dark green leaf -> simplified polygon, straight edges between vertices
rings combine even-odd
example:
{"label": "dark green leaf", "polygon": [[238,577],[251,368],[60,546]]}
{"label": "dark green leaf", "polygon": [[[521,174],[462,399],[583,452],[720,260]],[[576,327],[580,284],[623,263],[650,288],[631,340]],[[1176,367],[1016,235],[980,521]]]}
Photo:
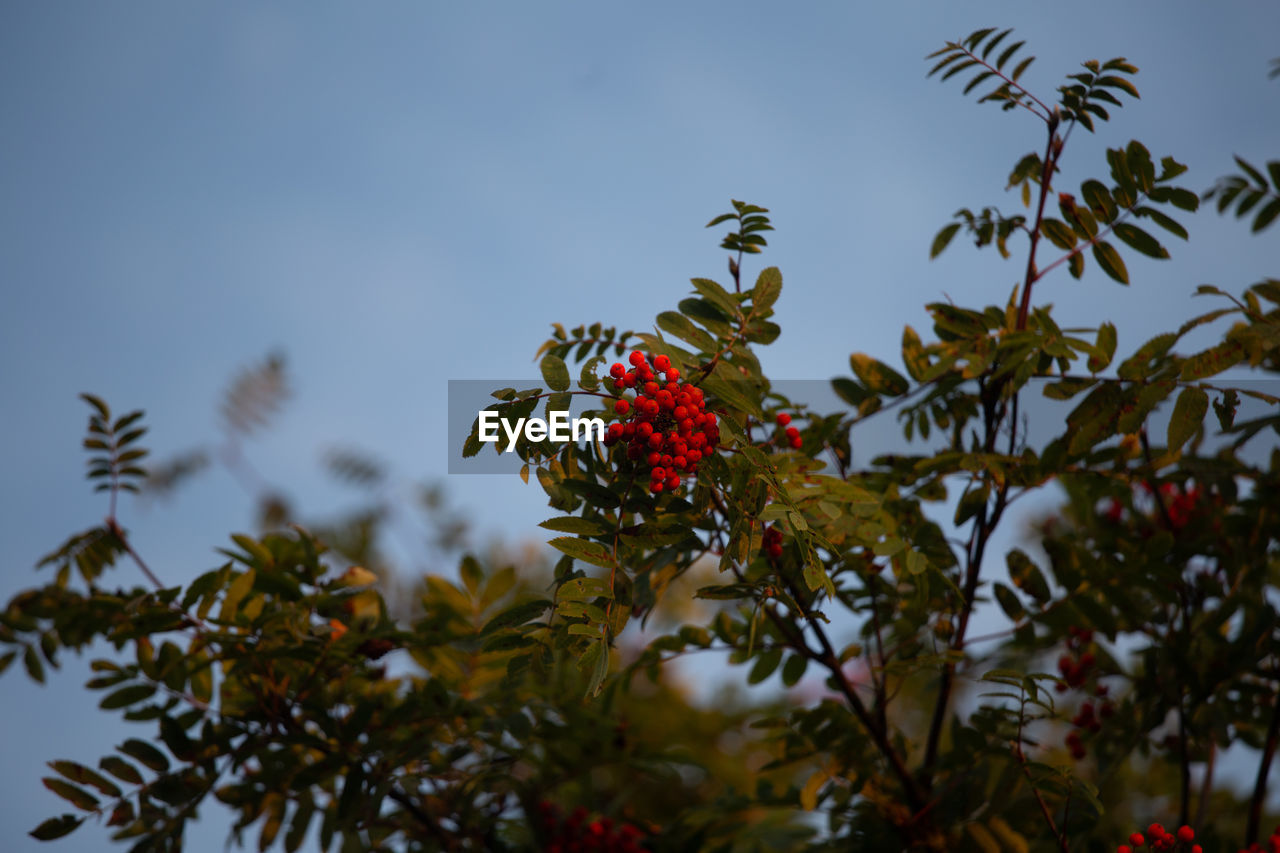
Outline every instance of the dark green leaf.
{"label": "dark green leaf", "polygon": [[1041,222],[1043,233],[1058,248],[1068,251],[1075,247],[1077,240],[1077,236],[1074,230],[1064,222],[1054,218],[1046,217]]}
{"label": "dark green leaf", "polygon": [[1134,249],[1150,257],[1158,259],[1167,259],[1169,255],[1168,251],[1153,237],[1148,233],[1127,222],[1115,223],[1113,230],[1117,237]]}
{"label": "dark green leaf", "polygon": [[1252,232],[1257,233],[1263,230],[1280,216],[1280,198],[1274,198],[1259,211],[1255,219],[1251,228]]}
{"label": "dark green leaf", "polygon": [[780,295],[782,287],[782,275],[777,267],[768,267],[760,272],[755,286],[752,292],[752,298],[755,308],[759,310],[766,310],[772,307]]}
{"label": "dark green leaf", "polygon": [[947,225],[940,229],[933,241],[930,250],[930,259],[935,258],[944,251],[960,228],[962,223],[956,222]]}
{"label": "dark green leaf", "polygon": [[611,529],[600,521],[576,516],[562,516],[553,518],[540,522],[539,526],[549,530],[566,533],[578,534],[591,536],[604,534]]}
{"label": "dark green leaf", "polygon": [[95,810],[99,804],[98,799],[88,792],[62,780],[51,777],[45,777],[42,781],[45,787],[60,797],[78,807],[87,811]]}
{"label": "dark green leaf", "polygon": [[65,814],[58,817],[47,819],[28,834],[37,840],[44,841],[53,840],[64,836],[73,831],[83,822],[84,818],[78,817],[72,814]]}
{"label": "dark green leaf", "polygon": [[99,766],[105,771],[126,783],[138,785],[143,783],[143,777],[135,767],[117,756],[107,756],[99,760]]}
{"label": "dark green leaf", "polygon": [[705,331],[695,326],[691,320],[682,314],[670,310],[657,315],[657,326],[664,331],[690,344],[702,352],[713,353],[717,351],[718,347],[714,338]]}
{"label": "dark green leaf", "polygon": [[154,746],[144,741],[137,739],[128,739],[119,747],[120,751],[137,760],[150,769],[158,773],[162,773],[168,769],[169,763],[164,754]]}
{"label": "dark green leaf", "polygon": [[852,370],[865,387],[874,393],[890,396],[899,396],[907,392],[911,386],[908,380],[886,365],[862,353],[855,353],[850,356]]}
{"label": "dark green leaf", "polygon": [[1113,279],[1120,283],[1128,285],[1129,281],[1127,270],[1118,252],[1108,243],[1103,240],[1093,245],[1093,254],[1100,267]]}
{"label": "dark green leaf", "polygon": [[1013,590],[1001,583],[996,582],[993,587],[998,602],[1007,617],[1011,620],[1017,622],[1025,613],[1023,605]]}
{"label": "dark green leaf", "polygon": [[133,684],[119,689],[109,694],[101,700],[99,707],[104,710],[110,710],[128,707],[148,699],[157,691],[153,684]]}
{"label": "dark green leaf", "polygon": [[570,377],[568,369],[564,361],[554,354],[549,354],[543,357],[540,367],[544,380],[552,391],[567,391],[570,386]]}
{"label": "dark green leaf", "polygon": [[610,549],[601,543],[573,537],[558,537],[548,542],[556,549],[574,558],[590,564],[606,568],[613,568],[615,564]]}
{"label": "dark green leaf", "polygon": [[1020,549],[1014,548],[1007,553],[1006,560],[1010,579],[1021,591],[1035,599],[1038,603],[1043,604],[1049,601],[1051,594],[1048,584],[1038,566]]}
{"label": "dark green leaf", "polygon": [[1179,449],[1201,426],[1208,407],[1208,397],[1205,391],[1199,388],[1190,387],[1183,389],[1177,398],[1168,428],[1167,441],[1168,448],[1171,452]]}

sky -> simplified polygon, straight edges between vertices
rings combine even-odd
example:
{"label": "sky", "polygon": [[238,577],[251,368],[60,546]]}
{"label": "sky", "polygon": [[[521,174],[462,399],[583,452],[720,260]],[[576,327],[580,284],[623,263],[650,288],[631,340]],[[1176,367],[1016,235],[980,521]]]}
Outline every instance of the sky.
{"label": "sky", "polygon": [[[1042,144],[1042,127],[1028,113],[1002,111],[926,76],[925,54],[982,26],[1010,26],[1038,59],[1022,80],[1045,98],[1085,59],[1126,56],[1139,67],[1140,100],[1126,103],[1096,135],[1074,134],[1063,165],[1067,185],[1105,174],[1104,150],[1135,138],[1191,167],[1182,183],[1200,191],[1231,169],[1233,153],[1257,164],[1280,156],[1280,80],[1267,80],[1268,60],[1280,54],[1280,5],[1268,2],[1131,4],[922,3],[444,4],[69,2],[0,4],[0,395],[8,487],[0,496],[0,595],[40,582],[32,566],[70,535],[100,522],[107,508],[82,479],[83,390],[103,396],[117,411],[145,408],[155,459],[219,439],[218,400],[235,372],[277,351],[286,357],[294,395],[269,431],[245,446],[253,465],[311,515],[333,513],[350,498],[323,473],[319,458],[334,446],[366,449],[405,480],[439,484],[482,541],[535,541],[547,509],[541,491],[510,476],[448,474],[447,381],[538,377],[534,354],[555,321],[650,330],[655,315],[687,296],[693,275],[726,280],[722,230],[702,227],[736,198],[769,207],[776,228],[762,262],[782,268],[781,338],[760,355],[770,376],[805,381],[849,374],[848,355],[859,350],[895,363],[904,323],[928,333],[924,303],[1004,304],[1022,266],[957,240],[939,260],[928,260],[930,239],[959,207],[1018,206],[1004,188],[1012,164]],[[1276,271],[1275,230],[1254,238],[1241,223],[1207,212],[1184,218],[1190,242],[1167,240],[1173,261],[1130,261],[1131,287],[1120,287],[1092,269],[1081,282],[1058,274],[1037,291],[1065,327],[1115,319],[1123,352],[1212,304],[1190,295],[1203,282],[1235,292]],[[25,832],[63,804],[38,784],[48,758],[93,761],[132,730],[100,711],[83,688],[85,665],[72,660],[43,688],[10,670],[0,690],[0,724],[7,730],[0,835],[7,849],[29,849]],[[216,466],[165,504],[122,503],[122,520],[161,578],[176,585],[213,566],[228,532],[252,528],[253,502],[229,472]],[[45,850],[100,850],[101,830],[88,826]],[[224,832],[210,819],[188,849],[221,850]]]}

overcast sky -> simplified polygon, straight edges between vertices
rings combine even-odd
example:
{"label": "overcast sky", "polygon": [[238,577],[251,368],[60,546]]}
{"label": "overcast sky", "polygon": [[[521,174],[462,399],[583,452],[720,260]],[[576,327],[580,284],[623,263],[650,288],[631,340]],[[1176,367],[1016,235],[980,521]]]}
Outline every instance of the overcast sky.
{"label": "overcast sky", "polygon": [[[446,380],[537,377],[533,355],[555,321],[644,329],[687,294],[690,276],[725,277],[722,230],[702,227],[736,197],[769,207],[777,229],[764,261],[784,271],[780,339],[761,356],[773,377],[824,380],[848,371],[848,353],[861,350],[895,362],[904,323],[928,333],[924,302],[1004,303],[1022,267],[958,240],[940,260],[928,261],[929,240],[959,206],[1018,205],[1003,189],[1011,165],[1042,143],[1042,126],[1024,112],[1005,113],[926,77],[925,54],[982,26],[1012,26],[1039,58],[1023,79],[1046,100],[1081,60],[1125,56],[1138,65],[1141,95],[1094,135],[1074,134],[1064,164],[1066,185],[1106,172],[1102,151],[1134,138],[1191,166],[1183,183],[1203,191],[1241,155],[1256,164],[1280,157],[1280,80],[1267,80],[1268,60],[1280,54],[1280,4],[1257,3],[742,3],[620,4],[11,2],[0,5],[0,364],[7,488],[0,499],[0,594],[37,582],[31,566],[68,536],[101,521],[106,506],[83,482],[81,390],[100,394],[118,410],[146,408],[156,458],[217,437],[216,401],[234,372],[276,350],[286,355],[296,394],[270,434],[248,446],[254,465],[315,516],[346,500],[320,472],[319,455],[333,445],[368,448],[407,480],[439,481],[483,534],[529,540],[548,513],[541,491],[512,477],[447,475]],[[1059,274],[1036,295],[1056,304],[1062,326],[1118,321],[1121,353],[1208,305],[1189,296],[1204,281],[1235,291],[1276,272],[1276,230],[1252,239],[1243,225],[1208,213],[1188,218],[1191,243],[1168,240],[1173,262],[1130,262],[1133,285],[1124,289],[1092,271],[1079,283]],[[27,850],[25,831],[63,805],[38,784],[47,758],[93,762],[126,732],[82,690],[84,666],[71,665],[43,689],[11,670],[0,688],[0,723],[6,733],[0,845]],[[215,564],[214,548],[253,523],[251,501],[226,470],[213,469],[165,506],[122,506],[124,521],[165,582],[181,583]],[[98,850],[102,830],[88,826],[49,850]],[[221,828],[200,832],[188,850],[221,850]]]}

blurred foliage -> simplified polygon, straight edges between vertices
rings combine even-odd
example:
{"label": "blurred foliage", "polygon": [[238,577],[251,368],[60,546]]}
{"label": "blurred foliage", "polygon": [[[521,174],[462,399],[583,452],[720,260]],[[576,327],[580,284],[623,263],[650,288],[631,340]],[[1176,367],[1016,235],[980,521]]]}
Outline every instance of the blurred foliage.
{"label": "blurred foliage", "polygon": [[[1130,351],[1106,317],[1090,329],[1062,329],[1040,296],[1049,272],[1086,275],[1086,256],[1110,280],[1131,283],[1126,256],[1171,257],[1147,224],[1185,241],[1184,219],[1208,199],[1264,232],[1280,212],[1280,175],[1247,164],[1202,195],[1179,184],[1187,167],[1132,140],[1106,150],[1097,172],[1068,190],[1059,163],[1075,126],[1096,133],[1137,90],[1128,60],[1088,61],[1045,101],[1020,82],[1031,61],[1008,30],[982,29],[935,52],[931,73],[1038,123],[1044,147],[1020,158],[1009,173],[1023,209],[961,208],[931,243],[936,258],[960,232],[1006,259],[1025,251],[1025,272],[1006,302],[979,307],[929,303],[930,334],[904,328],[900,367],[857,351],[833,386],[844,408],[824,414],[785,397],[763,372],[756,350],[775,341],[782,272],[765,266],[744,289],[741,261],[764,250],[769,210],[739,201],[707,227],[727,223],[731,289],[705,277],[647,333],[593,323],[554,332],[538,351],[546,388],[495,389],[490,409],[511,424],[586,398],[609,428],[603,440],[566,440],[525,428],[512,447],[556,514],[542,523],[558,556],[461,553],[467,530],[436,490],[415,488],[407,501],[376,457],[349,448],[331,451],[325,464],[366,503],[327,522],[300,524],[288,499],[248,465],[241,441],[276,413],[288,386],[278,357],[239,376],[222,405],[225,443],[156,467],[157,493],[219,458],[260,500],[260,533],[233,536],[222,563],[181,588],[161,582],[116,519],[116,496],[143,481],[140,412],[114,420],[105,402],[90,396],[90,475],[111,497],[106,524],[72,537],[44,560],[56,578],[12,599],[0,620],[1,670],[19,658],[38,682],[62,652],[105,639],[119,654],[93,662],[100,709],[143,724],[150,736],[126,740],[94,765],[58,759],[44,785],[77,810],[38,825],[35,838],[62,837],[96,814],[131,850],[180,850],[185,827],[211,795],[238,814],[232,841],[295,851],[311,838],[324,850],[1109,850],[1153,821],[1185,826],[1211,851],[1259,842],[1280,722],[1280,631],[1274,592],[1280,570],[1280,398],[1230,376],[1271,379],[1280,365],[1280,281],[1270,278],[1239,291],[1200,285],[1215,307]],[[990,546],[1015,500],[1048,487],[1062,490],[1062,509],[1039,521],[1027,546],[996,555]],[[911,448],[853,468],[850,450],[860,423],[893,411]],[[424,511],[429,535],[407,541],[432,564],[427,573],[398,571],[388,543],[406,506]],[[1238,745],[1254,750],[1258,774],[1242,795],[1214,774],[1222,753]],[[1024,406],[1033,393],[1060,406],[1061,425],[1047,442],[1029,441]],[[690,657],[721,662],[732,680],[707,702],[706,665],[680,667]],[[997,636],[974,637],[973,613],[996,606],[1008,624]],[[125,559],[151,581],[150,587],[105,587]],[[1193,329],[1218,336],[1207,349],[1177,350]],[[488,452],[477,422],[461,453]]]}

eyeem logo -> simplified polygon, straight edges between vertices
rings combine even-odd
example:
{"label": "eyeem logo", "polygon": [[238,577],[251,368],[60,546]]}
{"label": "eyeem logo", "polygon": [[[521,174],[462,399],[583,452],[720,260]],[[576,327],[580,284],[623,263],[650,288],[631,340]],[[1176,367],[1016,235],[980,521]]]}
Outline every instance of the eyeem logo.
{"label": "eyeem logo", "polygon": [[478,413],[479,441],[486,443],[500,442],[499,426],[507,438],[506,453],[513,453],[521,433],[529,442],[540,442],[548,439],[555,442],[572,441],[576,443],[584,437],[588,440],[604,441],[606,434],[606,425],[603,419],[596,417],[589,418],[571,417],[567,411],[549,411],[549,420],[537,417],[519,418],[513,423],[492,410],[483,410]]}

